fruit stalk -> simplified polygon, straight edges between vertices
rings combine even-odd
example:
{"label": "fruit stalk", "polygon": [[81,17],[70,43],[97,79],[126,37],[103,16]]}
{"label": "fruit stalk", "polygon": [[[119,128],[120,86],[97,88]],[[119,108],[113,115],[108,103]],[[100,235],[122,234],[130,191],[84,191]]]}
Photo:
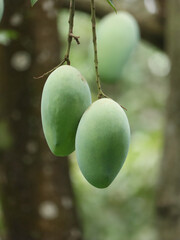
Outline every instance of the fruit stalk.
{"label": "fruit stalk", "polygon": [[69,15],[69,30],[68,39],[68,43],[67,52],[65,57],[68,65],[70,65],[70,61],[69,58],[71,46],[73,35],[73,30],[74,20],[75,4],[75,0],[70,0]]}
{"label": "fruit stalk", "polygon": [[94,54],[95,71],[96,73],[96,81],[98,89],[98,97],[99,99],[104,97],[108,97],[103,93],[101,86],[100,78],[99,75],[98,62],[97,45],[96,28],[96,17],[95,4],[94,0],[91,0],[91,14],[92,30],[93,38]]}
{"label": "fruit stalk", "polygon": [[70,0],[69,15],[69,19],[68,24],[69,22],[68,40],[67,52],[66,53],[63,60],[56,66],[54,68],[38,77],[34,77],[34,79],[38,79],[42,78],[47,75],[54,71],[55,70],[66,62],[67,62],[67,65],[70,65],[70,60],[69,58],[71,46],[72,40],[73,39],[78,43],[76,44],[80,44],[79,40],[79,36],[75,36],[73,33],[74,20],[75,6],[75,0]]}

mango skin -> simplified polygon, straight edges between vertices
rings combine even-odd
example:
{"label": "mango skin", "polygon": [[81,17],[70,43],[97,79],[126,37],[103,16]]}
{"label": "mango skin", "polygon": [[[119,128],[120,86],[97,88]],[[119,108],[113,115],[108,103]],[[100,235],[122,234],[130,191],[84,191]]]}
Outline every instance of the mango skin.
{"label": "mango skin", "polygon": [[65,65],[58,68],[52,73],[51,73],[46,82],[43,89],[41,105],[41,111],[43,131],[49,147],[53,154],[57,156],[65,156],[73,152],[75,148],[75,136],[79,121],[85,110],[90,106],[91,102],[91,95],[89,87],[87,83],[79,71],[73,67]]}
{"label": "mango skin", "polygon": [[4,9],[4,0],[0,0],[0,22],[1,20],[3,15]]}
{"label": "mango skin", "polygon": [[75,146],[76,150],[76,155],[79,166],[82,173],[88,182],[94,186],[98,188],[105,188],[110,185],[116,176],[123,165],[127,155],[129,147],[130,139],[130,129],[127,117],[121,106],[114,101],[110,99],[100,99],[92,104],[86,111],[82,117],[79,124],[77,129]]}
{"label": "mango skin", "polygon": [[112,13],[105,16],[100,22],[98,26],[97,36],[98,44],[99,71],[100,75],[102,81],[106,83],[114,83],[118,81],[122,72],[123,68],[128,61],[132,53],[136,47],[138,43],[139,39],[139,28],[137,22],[133,16],[126,12],[120,12],[116,13]]}

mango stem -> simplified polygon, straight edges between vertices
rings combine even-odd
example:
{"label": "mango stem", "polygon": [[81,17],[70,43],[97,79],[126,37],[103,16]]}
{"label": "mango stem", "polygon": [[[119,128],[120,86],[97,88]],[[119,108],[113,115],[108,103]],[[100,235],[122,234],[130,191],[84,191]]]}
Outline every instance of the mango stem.
{"label": "mango stem", "polygon": [[40,76],[36,77],[34,77],[34,79],[38,79],[42,78],[47,75],[54,71],[55,70],[66,62],[68,66],[69,64],[70,66],[70,54],[72,39],[73,39],[78,43],[76,44],[80,44],[79,40],[79,36],[75,36],[73,33],[74,20],[75,6],[75,0],[70,0],[69,15],[69,21],[68,19],[69,27],[68,37],[67,41],[68,41],[67,51],[65,55],[63,60],[56,66],[52,69],[45,73]]}
{"label": "mango stem", "polygon": [[96,15],[95,4],[94,0],[91,0],[91,14],[92,30],[93,38],[94,54],[94,60],[96,76],[96,81],[98,89],[98,99],[102,98],[106,98],[107,96],[103,93],[100,80],[98,64],[98,59],[97,48],[97,44],[96,27]]}

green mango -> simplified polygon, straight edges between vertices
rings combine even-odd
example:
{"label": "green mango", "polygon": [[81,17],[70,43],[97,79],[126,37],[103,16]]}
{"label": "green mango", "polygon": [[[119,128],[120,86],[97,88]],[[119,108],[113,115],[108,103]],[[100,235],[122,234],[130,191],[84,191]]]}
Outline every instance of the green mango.
{"label": "green mango", "polygon": [[80,121],[81,117],[85,111],[91,104],[91,95],[89,87],[87,83],[84,78],[78,70],[71,66],[65,65],[58,68],[52,73],[51,73],[46,82],[43,89],[41,105],[41,111],[43,131],[49,147],[53,154],[57,156],[65,156],[73,152],[75,148],[75,136],[79,121]]}
{"label": "green mango", "polygon": [[105,188],[110,185],[116,176],[123,165],[127,155],[129,147],[130,139],[130,129],[129,125],[128,120],[125,113],[119,104],[114,101],[110,99],[100,99],[93,103],[86,111],[83,115],[78,126],[75,143],[76,155],[79,166],[82,173],[88,182],[94,186],[98,188]]}
{"label": "green mango", "polygon": [[4,0],[0,0],[0,22],[1,20],[3,15],[4,9]]}
{"label": "green mango", "polygon": [[106,83],[113,83],[118,81],[122,72],[123,67],[128,61],[133,51],[136,47],[138,43],[139,39],[139,28],[137,22],[133,16],[126,12],[119,12],[117,13],[111,13],[105,16],[100,22],[98,26],[97,36],[98,44],[98,50],[99,70],[100,76],[102,81]]}

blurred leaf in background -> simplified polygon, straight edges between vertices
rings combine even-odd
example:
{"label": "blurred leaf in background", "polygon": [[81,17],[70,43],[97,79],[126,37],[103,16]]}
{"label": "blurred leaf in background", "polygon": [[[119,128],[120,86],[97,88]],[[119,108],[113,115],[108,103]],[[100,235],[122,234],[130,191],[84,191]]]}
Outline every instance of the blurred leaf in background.
{"label": "blurred leaf in background", "polygon": [[0,235],[1,237],[5,236],[5,225],[3,221],[3,215],[2,211],[2,207],[0,204]]}
{"label": "blurred leaf in background", "polygon": [[9,43],[13,40],[18,38],[18,33],[16,31],[10,30],[0,30],[0,44],[5,45],[9,45]]}
{"label": "blurred leaf in background", "polygon": [[39,0],[31,0],[31,5],[34,6],[34,4]]}
{"label": "blurred leaf in background", "polygon": [[112,0],[106,0],[110,6],[114,9],[115,12],[116,10],[116,9]]}

